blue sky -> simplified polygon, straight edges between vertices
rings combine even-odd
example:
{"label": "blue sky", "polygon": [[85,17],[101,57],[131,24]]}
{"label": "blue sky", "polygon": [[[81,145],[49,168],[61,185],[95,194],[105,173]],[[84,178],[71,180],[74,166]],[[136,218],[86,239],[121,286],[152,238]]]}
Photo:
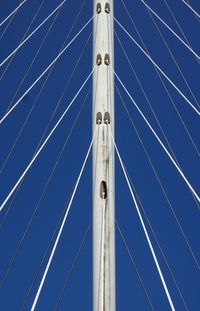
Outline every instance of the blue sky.
{"label": "blue sky", "polygon": [[[68,136],[82,104],[84,104],[79,118],[36,213],[29,231],[0,291],[0,311],[20,310],[42,258],[69,198],[77,178],[91,139],[92,102],[90,80],[61,124],[25,178],[19,190],[13,195],[0,214],[0,278],[1,282],[9,266],[54,165]],[[166,145],[166,141],[151,110],[153,110],[181,167],[195,189],[199,194],[199,156],[195,148],[199,149],[200,143],[199,136],[200,130],[198,116],[169,83],[164,81],[171,98],[167,94],[152,65],[116,24],[115,29],[137,74],[149,99],[150,108],[116,38],[115,41],[115,69],[147,118]],[[115,113],[116,141],[129,174],[145,211],[155,232],[189,310],[198,310],[200,305],[199,292],[199,271],[190,253],[167,201],[163,194],[136,134],[117,93],[115,93]],[[0,155],[0,197],[1,203],[30,161],[41,138],[84,46],[92,31],[92,22],[58,61],[36,103],[35,101],[47,75],[38,83],[0,127],[1,150]],[[19,50],[4,73],[8,63],[0,68],[0,117],[4,115],[10,103],[14,104],[17,100],[57,55],[84,1],[74,1],[68,0],[57,17],[32,67],[13,101],[13,97],[53,20],[54,16]],[[51,267],[38,303],[36,310],[53,310],[86,230],[92,219],[92,160],[90,156],[75,198]],[[165,190],[172,207],[198,262],[200,257],[199,238],[199,210],[188,188],[120,86],[116,81],[125,104]],[[169,306],[145,238],[120,166],[116,157],[116,218],[122,230],[155,310],[169,310]],[[138,0],[126,2],[127,7],[152,57],[197,108],[197,103],[188,89],[143,4]],[[92,310],[92,239],[90,230],[76,266],[63,296],[59,310]],[[121,239],[116,230],[116,250],[117,310],[149,310],[149,306]],[[160,22],[154,19],[189,84],[198,103],[199,100],[199,64],[195,58]],[[19,43],[42,2],[28,0],[17,13],[1,39],[0,60],[2,61]],[[66,90],[45,135],[49,132],[92,69],[92,42],[90,38],[71,81]],[[166,0],[194,50],[199,53],[199,22],[191,11],[179,0],[170,1]],[[176,310],[184,310],[184,306],[145,218],[146,224],[154,246]],[[148,4],[184,39],[164,1],[148,0]],[[115,2],[115,15],[137,41],[142,44],[134,27],[127,15],[120,0]],[[92,15],[92,1],[87,0],[80,15],[67,40],[68,43]],[[30,33],[61,1],[45,0],[28,33]],[[6,1],[1,0],[0,22],[18,5],[19,1],[12,0]],[[30,310],[47,260],[46,258],[25,306],[25,310]],[[7,157],[32,107],[34,107],[22,132],[9,157]],[[200,9],[199,1],[191,0],[191,4],[199,13]],[[180,115],[193,140],[193,144],[180,120]],[[1,27],[0,38],[9,21]]]}

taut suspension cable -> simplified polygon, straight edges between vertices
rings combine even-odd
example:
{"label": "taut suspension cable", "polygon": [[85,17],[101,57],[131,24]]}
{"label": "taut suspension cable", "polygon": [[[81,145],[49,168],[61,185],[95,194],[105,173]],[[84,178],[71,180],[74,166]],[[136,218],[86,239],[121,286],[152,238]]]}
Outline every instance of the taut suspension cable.
{"label": "taut suspension cable", "polygon": [[[41,86],[32,105],[26,118],[17,136],[0,169],[0,175],[1,175],[10,157],[24,130],[24,129],[28,122],[34,109],[38,103],[41,95],[55,67],[56,63],[54,63],[54,64],[49,71],[47,76],[44,82]],[[82,50],[79,56],[72,72],[69,77],[69,78],[66,83],[62,93],[57,103],[49,121],[41,137],[35,152],[36,152],[40,145],[48,130],[52,120],[53,119],[64,96],[71,82],[75,72],[76,71],[79,64],[88,45],[91,36],[91,32],[87,40],[84,45]],[[60,53],[64,47],[66,42],[70,35],[78,18],[80,15],[87,0],[84,0],[84,1],[77,15],[75,20],[66,36],[62,45],[59,51]],[[54,23],[61,11],[62,7],[61,7],[59,11],[58,11],[47,32],[44,39],[40,46],[42,45],[49,32],[53,26]],[[6,112],[8,111],[14,100],[19,90],[21,85],[25,79],[25,77],[28,73],[27,71],[26,73],[10,103],[8,107]],[[34,60],[36,56],[37,55],[35,55]],[[30,70],[30,66],[29,69],[27,70]],[[39,49],[38,52],[39,54]],[[33,63],[34,59],[32,62]]]}
{"label": "taut suspension cable", "polygon": [[[44,4],[44,2],[47,0],[42,0],[40,3],[38,8],[35,13],[26,30],[25,31],[25,32],[21,38],[19,44],[17,45],[19,45],[23,42],[27,35],[33,24],[40,12]],[[18,51],[19,50],[15,51],[11,57],[10,57],[9,61],[3,70],[3,71],[0,77],[0,81],[2,80],[8,70],[8,69],[13,61]],[[16,11],[15,15],[17,13]],[[15,16],[14,14],[13,16]]]}
{"label": "taut suspension cable", "polygon": [[0,64],[0,67],[2,67],[6,61],[8,61],[12,56],[14,54],[31,38],[49,19],[58,9],[59,11],[59,8],[68,0],[64,0],[61,4],[57,6],[55,10],[50,14],[47,17],[40,25],[36,27],[32,33],[23,41],[19,44],[17,48],[12,51]]}
{"label": "taut suspension cable", "polygon": [[91,21],[94,18],[92,17],[81,29],[73,38],[65,47],[57,56],[50,64],[42,73],[34,82],[25,92],[19,99],[12,107],[2,118],[0,121],[0,126],[2,123],[7,117],[18,105],[29,92],[40,80],[45,74],[53,65],[68,48],[81,33],[87,26]]}
{"label": "taut suspension cable", "polygon": [[197,59],[200,60],[200,56],[189,46],[188,47],[187,43],[178,36],[175,31],[174,32],[165,21],[159,17],[159,16],[149,5],[148,6],[144,0],[140,0],[145,6],[145,7],[153,13],[162,23],[163,24],[164,24],[167,29],[170,30],[171,34],[172,32],[173,34],[183,45],[187,47],[188,51],[189,49]]}
{"label": "taut suspension cable", "polygon": [[[43,199],[48,189],[53,177],[54,176],[59,164],[62,157],[65,151],[75,127],[76,127],[82,111],[88,99],[89,94],[91,90],[91,88],[90,87],[85,97],[76,117],[68,134],[61,150],[49,175],[45,185],[37,202],[30,218],[26,226],[22,236],[16,248],[16,250],[3,276],[0,280],[0,290],[6,281],[19,254],[25,240],[26,240],[33,222],[41,205]],[[29,289],[23,305],[26,304],[26,300],[27,300],[32,288],[32,284],[30,289]],[[1,228],[7,215],[7,212],[0,224],[0,230]],[[38,275],[38,273],[36,273],[36,275],[32,283],[33,285]],[[13,202],[9,205],[8,210],[9,211]],[[17,189],[18,191],[19,187],[22,185],[22,181],[21,183]],[[23,181],[24,183],[24,178]]]}
{"label": "taut suspension cable", "polygon": [[[192,46],[189,40],[186,36],[186,35],[181,26],[176,17],[172,11],[172,9],[170,7],[168,2],[166,1],[168,0],[164,0],[165,3],[171,15],[180,31],[183,37],[189,46],[192,48]],[[200,62],[197,57],[196,59],[198,63],[199,65],[200,63]],[[195,16],[199,23],[199,21],[200,21],[196,15]],[[188,2],[189,4],[189,1]]]}
{"label": "taut suspension cable", "polygon": [[128,177],[122,160],[118,149],[111,131],[111,137],[112,137],[116,152],[119,160],[129,189],[136,208],[137,213],[139,217],[142,227],[150,249],[152,255],[158,272],[168,300],[170,306],[172,311],[175,311],[175,308],[173,303],[168,289],[164,278],[159,264],[152,244],[149,236],[144,222],[138,205],[134,194],[130,183]]}
{"label": "taut suspension cable", "polygon": [[95,68],[95,66],[84,82],[66,109],[57,122],[45,140],[38,150],[21,176],[18,180],[15,185],[10,192],[0,207],[0,211],[2,210],[5,205],[16,189],[31,167],[39,155],[41,151],[42,151],[46,144],[49,140],[67,113],[68,111],[71,107],[80,93],[91,76],[92,75]]}
{"label": "taut suspension cable", "polygon": [[[182,125],[198,156],[200,156],[200,153],[193,138],[187,125],[183,119],[183,118],[169,90],[165,83],[164,78],[155,66],[153,66],[158,77],[163,87],[165,92],[175,111]],[[135,77],[138,82],[144,96],[148,104],[151,106],[151,104],[142,84],[141,81],[137,75],[129,56],[128,55],[119,37],[115,30],[115,34],[126,58]],[[148,55],[151,57],[151,55],[146,45],[145,46],[144,40],[135,23],[125,3],[124,4],[124,0],[120,0],[135,30],[142,43],[143,46]],[[190,44],[187,39],[175,17],[169,7],[168,8],[173,18],[180,30],[183,36],[189,45],[191,45]],[[193,92],[192,93],[193,99],[194,99],[198,107],[199,109],[200,107],[200,106]],[[168,145],[170,150],[171,150],[169,143]],[[163,1],[165,2],[167,6],[167,4],[166,0]],[[199,63],[198,59],[196,59]],[[165,137],[166,143],[167,141]]]}
{"label": "taut suspension cable", "polygon": [[[172,204],[162,183],[158,173],[147,150],[141,137],[134,123],[133,119],[130,114],[130,113],[127,108],[119,90],[117,86],[116,85],[116,89],[121,102],[122,102],[123,108],[124,108],[131,125],[138,139],[146,157],[149,164],[152,169],[154,175],[165,198],[168,205],[170,209],[176,223],[179,229],[187,248],[191,255],[196,266],[199,271],[200,267],[198,261],[190,244],[189,240],[186,235],[175,211],[175,209]],[[137,194],[137,198],[143,211],[148,223],[151,229],[152,227],[145,212],[139,199],[139,197]],[[134,189],[133,183],[132,182],[130,176],[128,176],[133,189]],[[152,229],[152,232],[156,240],[158,240],[155,235],[155,234]],[[197,205],[198,208],[198,204],[195,199],[195,202]],[[159,246],[162,254],[163,252]],[[170,274],[172,275],[171,271]],[[136,194],[136,189],[135,192]]]}
{"label": "taut suspension cable", "polygon": [[70,279],[75,269],[79,258],[82,250],[85,244],[89,233],[91,229],[91,224],[89,224],[84,235],[79,248],[77,251],[77,252],[71,267],[68,273],[65,281],[58,298],[54,308],[53,311],[57,311],[59,308],[61,302],[63,298],[63,296],[68,284],[69,284]]}
{"label": "taut suspension cable", "polygon": [[199,14],[193,9],[191,5],[190,5],[184,0],[181,1],[195,14],[198,18],[200,18],[200,14]]}
{"label": "taut suspension cable", "polygon": [[[12,16],[11,18],[4,29],[0,36],[0,42],[2,39],[6,33],[8,29],[12,23],[17,13],[17,10]],[[1,81],[1,77],[0,79]]]}
{"label": "taut suspension cable", "polygon": [[70,200],[67,208],[60,228],[56,239],[50,256],[41,281],[36,295],[32,306],[31,311],[34,311],[36,306],[42,289],[48,272],[54,255],[60,238],[70,209],[75,195],[81,178],[86,164],[88,158],[93,144],[94,139],[96,135],[99,125],[97,125],[96,129],[93,136],[92,140],[89,147],[85,158],[81,169],[77,180],[75,186]]}
{"label": "taut suspension cable", "polygon": [[[0,169],[0,175],[1,175],[10,157],[22,134],[25,127],[28,122],[31,115],[35,107],[38,102],[39,96],[36,95],[36,99],[34,100],[32,105],[21,127],[21,128],[16,137],[13,144],[12,145]],[[59,10],[57,13],[57,14],[52,22],[39,47],[28,68],[19,85],[6,111],[7,112],[12,104],[13,104],[14,100],[22,86],[28,75],[36,59],[39,54],[41,49],[47,38],[52,28],[54,23],[58,16],[60,12]],[[43,89],[43,85],[42,85],[39,91],[39,93],[40,95]]]}
{"label": "taut suspension cable", "polygon": [[200,112],[198,110],[189,100],[183,93],[175,84],[163,71],[158,65],[148,54],[139,44],[130,34],[122,25],[114,16],[114,19],[116,22],[127,35],[136,45],[143,53],[152,63],[159,71],[168,81],[177,91],[188,103],[195,112],[200,116]]}
{"label": "taut suspension cable", "polygon": [[155,310],[152,303],[149,295],[146,288],[143,280],[137,267],[134,259],[129,248],[126,240],[117,220],[115,220],[117,231],[118,229],[119,234],[129,257],[134,270],[137,276],[143,290],[148,303],[151,310],[154,311],[156,311]]}
{"label": "taut suspension cable", "polygon": [[153,15],[149,10],[148,12],[150,17],[157,30],[159,34],[171,57],[180,74],[190,93],[197,105],[200,109],[200,106],[197,99],[196,98],[185,76],[176,59],[170,48],[161,31],[157,24]]}
{"label": "taut suspension cable", "polygon": [[14,13],[24,4],[26,4],[24,3],[28,0],[24,0],[9,14],[0,24],[0,28]]}
{"label": "taut suspension cable", "polygon": [[186,183],[190,190],[200,204],[200,199],[198,195],[186,177],[183,172],[179,167],[161,140],[151,125],[148,121],[145,116],[140,109],[136,103],[119,77],[114,70],[114,73],[117,78],[117,79],[134,105],[152,132],[157,140],[164,150],[182,177]]}

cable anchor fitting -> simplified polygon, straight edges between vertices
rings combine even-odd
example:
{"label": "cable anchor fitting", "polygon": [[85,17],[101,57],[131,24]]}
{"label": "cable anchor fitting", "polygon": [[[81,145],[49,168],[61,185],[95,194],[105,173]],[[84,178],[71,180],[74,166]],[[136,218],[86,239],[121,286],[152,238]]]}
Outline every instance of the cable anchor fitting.
{"label": "cable anchor fitting", "polygon": [[108,14],[110,14],[110,4],[107,2],[106,1],[105,8],[105,12]]}
{"label": "cable anchor fitting", "polygon": [[109,112],[105,112],[104,117],[104,123],[108,125],[109,124],[111,123],[110,117],[110,113]]}
{"label": "cable anchor fitting", "polygon": [[107,186],[106,181],[101,181],[100,186],[100,196],[102,199],[106,199],[107,197]]}
{"label": "cable anchor fitting", "polygon": [[110,65],[110,55],[107,53],[106,52],[104,59],[104,64],[108,66]]}
{"label": "cable anchor fitting", "polygon": [[96,115],[96,124],[101,124],[102,122],[102,113],[100,112],[99,111]]}
{"label": "cable anchor fitting", "polygon": [[99,3],[97,3],[96,9],[96,13],[99,14],[101,13],[101,4]]}
{"label": "cable anchor fitting", "polygon": [[100,66],[102,63],[102,58],[101,54],[97,54],[96,62],[97,66]]}

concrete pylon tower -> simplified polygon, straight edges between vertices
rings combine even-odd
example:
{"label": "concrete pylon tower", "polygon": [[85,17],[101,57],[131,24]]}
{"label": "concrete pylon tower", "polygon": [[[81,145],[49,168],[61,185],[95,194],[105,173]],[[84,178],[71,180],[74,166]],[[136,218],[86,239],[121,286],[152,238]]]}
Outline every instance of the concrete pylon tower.
{"label": "concrete pylon tower", "polygon": [[113,23],[113,0],[108,1],[102,0],[100,1],[94,0],[93,44],[93,65],[96,66],[93,76],[93,133],[98,128],[93,147],[93,311],[115,311],[115,208],[115,204],[114,200],[115,196],[114,149],[112,138],[110,134],[114,135],[114,76],[113,72],[114,64],[114,46]]}

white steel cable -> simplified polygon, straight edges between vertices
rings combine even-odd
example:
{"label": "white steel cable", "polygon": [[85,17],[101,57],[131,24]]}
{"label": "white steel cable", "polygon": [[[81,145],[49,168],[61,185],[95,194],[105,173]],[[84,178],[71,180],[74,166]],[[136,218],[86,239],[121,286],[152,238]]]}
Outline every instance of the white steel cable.
{"label": "white steel cable", "polygon": [[[176,113],[181,123],[185,130],[187,135],[199,157],[200,155],[200,154],[195,142],[185,122],[182,117],[177,105],[172,97],[168,88],[166,85],[165,81],[163,80],[164,78],[155,66],[153,66],[158,77]],[[132,24],[135,29],[136,32],[142,43],[143,47],[149,56],[151,57],[151,55],[145,44],[143,39],[131,15],[126,5],[123,0],[120,0]],[[141,85],[129,58],[125,50],[124,49],[122,44],[116,32],[114,33],[117,37],[121,47],[130,66],[132,71],[133,71],[136,78],[145,97],[145,98],[149,103],[150,107],[151,105],[142,85]],[[167,3],[166,0],[164,0],[165,3],[170,11],[170,13],[175,21],[183,36],[188,43],[190,46],[190,44],[180,26],[173,13]],[[197,101],[193,93],[192,95],[195,101],[198,106],[199,109],[200,107],[200,106]],[[195,201],[198,207],[199,210],[199,207],[197,201]],[[171,152],[170,144],[168,144],[168,145]],[[148,14],[151,14],[150,10]],[[173,158],[177,161],[175,157]],[[199,63],[198,59],[196,59]],[[164,134],[165,140],[166,138]],[[173,151],[171,154],[173,155]],[[159,122],[158,120],[155,121]],[[168,143],[167,140],[165,141]]]}
{"label": "white steel cable", "polygon": [[111,135],[116,152],[122,168],[123,172],[129,188],[131,195],[135,205],[136,209],[138,215],[147,241],[152,255],[158,272],[166,295],[170,306],[171,308],[171,310],[175,311],[175,308],[173,303],[168,289],[164,278],[159,264],[152,244],[147,230],[144,222],[138,205],[134,194],[130,183],[124,166],[123,162],[116,144],[113,136],[111,132]]}
{"label": "white steel cable", "polygon": [[183,40],[177,35],[175,31],[173,31],[169,25],[162,19],[159,16],[149,5],[148,6],[144,0],[140,0],[145,6],[147,8],[163,23],[161,24],[164,24],[167,29],[170,30],[171,34],[172,32],[174,36],[186,47],[187,47],[188,51],[189,49],[191,53],[192,52],[194,56],[200,60],[200,56]]}
{"label": "white steel cable", "polygon": [[42,73],[34,82],[17,101],[6,114],[2,117],[0,121],[0,126],[2,123],[7,117],[18,105],[29,92],[39,81],[52,66],[60,57],[74,41],[81,33],[87,26],[91,21],[93,18],[92,16],[90,19],[81,29],[73,38],[65,47],[57,56],[50,64]]}
{"label": "white steel cable", "polygon": [[144,115],[127,89],[119,77],[113,69],[113,71],[114,73],[121,86],[122,86],[128,96],[144,120],[161,146],[176,168],[182,177],[192,193],[195,197],[200,204],[200,198],[188,180],[181,169],[179,167],[167,149],[155,131]]}
{"label": "white steel cable", "polygon": [[[181,76],[189,91],[194,100],[199,108],[200,108],[200,106],[189,84],[189,83],[186,78],[175,57],[170,48],[162,33],[162,32],[157,24],[157,23],[154,18],[151,12],[149,10],[148,12],[150,17],[154,25],[155,25],[156,29],[159,34],[159,35],[167,49],[170,55]],[[166,1],[164,0],[166,4],[167,5]]]}
{"label": "white steel cable", "polygon": [[58,298],[54,308],[53,311],[57,311],[58,310],[63,298],[64,294],[65,291],[68,285],[73,273],[74,272],[78,262],[79,257],[80,259],[81,251],[82,251],[87,239],[89,233],[91,229],[91,222],[88,226],[86,231],[84,235],[78,250],[75,256],[71,267],[68,273],[65,281]]}
{"label": "white steel cable", "polygon": [[138,278],[140,284],[143,290],[150,308],[152,311],[156,311],[155,310],[152,304],[151,300],[144,283],[139,271],[139,270],[136,265],[135,260],[129,248],[126,240],[124,234],[123,234],[121,229],[117,220],[115,218],[115,222],[118,233],[119,231],[119,235],[121,238],[122,242],[124,245],[126,251],[130,260],[134,270]]}
{"label": "white steel cable", "polygon": [[199,17],[197,18],[200,18],[200,14],[199,14],[193,9],[191,5],[189,5],[186,1],[182,0],[182,1],[193,13],[197,16]]}
{"label": "white steel cable", "polygon": [[[28,67],[28,68],[25,73],[23,77],[18,85],[16,90],[8,106],[6,111],[4,112],[6,113],[12,105],[16,97],[21,89],[22,86],[27,77],[35,62],[42,48],[50,33],[62,9],[62,6],[55,16],[45,34],[34,56],[31,61],[31,62]],[[10,61],[11,62],[12,58]],[[1,77],[0,79],[1,81]]]}
{"label": "white steel cable", "polygon": [[[165,3],[170,13],[174,20],[182,35],[185,40],[185,43],[186,41],[188,45],[192,48],[192,46],[188,39],[187,38],[182,28],[177,19],[172,11],[172,10],[169,5],[167,1],[168,0],[164,0]],[[200,63],[200,62],[196,57],[196,59],[198,63],[199,65]],[[200,21],[196,15],[195,16],[199,23],[199,21]]]}
{"label": "white steel cable", "polygon": [[[132,127],[137,137],[146,157],[149,164],[152,170],[156,180],[166,200],[166,202],[171,211],[171,212],[178,227],[185,243],[195,263],[198,270],[200,271],[200,266],[192,248],[188,239],[179,220],[174,208],[162,183],[157,171],[149,154],[145,146],[141,136],[138,131],[136,127],[132,117],[127,107],[126,106],[121,94],[117,86],[115,85],[119,98],[126,113]],[[137,198],[148,222],[151,228],[150,222],[148,220],[148,218],[137,193],[130,178],[130,176],[128,176],[133,189],[137,195]],[[152,230],[153,235],[155,236],[155,235]],[[195,203],[197,203],[196,201],[195,199]],[[180,290],[178,290],[179,292],[180,294]],[[186,305],[185,303],[184,301],[184,305]],[[160,252],[163,253],[163,251]]]}
{"label": "white steel cable", "polygon": [[[23,246],[25,240],[27,240],[28,235],[33,222],[41,205],[43,199],[48,190],[49,186],[58,167],[69,142],[69,141],[74,130],[77,125],[78,121],[88,98],[91,89],[90,87],[86,95],[75,119],[69,132],[56,160],[49,175],[43,188],[40,196],[34,208],[30,218],[27,224],[19,242],[16,248],[16,250],[5,271],[5,272],[0,280],[0,290],[5,284],[20,252]],[[0,223],[0,230],[1,230],[9,211],[12,206],[13,201],[11,201],[11,203],[8,207],[6,211],[5,215]],[[30,288],[29,289],[26,297],[23,303],[23,307],[19,310],[22,311],[31,292],[35,282],[33,281]],[[22,184],[23,181],[24,183],[25,177],[22,182],[20,184],[15,193],[16,194],[19,190]]]}
{"label": "white steel cable", "polygon": [[0,28],[14,13],[24,4],[26,4],[24,3],[28,0],[24,0],[9,14],[0,24]]}
{"label": "white steel cable", "polygon": [[34,29],[34,31],[24,40],[18,45],[18,47],[13,50],[0,64],[0,67],[2,67],[6,61],[8,61],[12,56],[14,54],[31,38],[37,31],[38,30],[43,26],[56,11],[68,0],[63,0],[65,1],[62,1],[60,5],[58,5],[54,11],[48,15],[44,21]]}
{"label": "white steel cable", "polygon": [[155,232],[144,208],[139,197],[137,192],[129,175],[125,166],[124,164],[124,166],[132,188],[135,194],[136,200],[137,200],[142,212],[143,212],[146,222],[147,220],[148,225],[156,243],[163,258],[169,272],[173,282],[179,294],[184,306],[186,311],[189,311],[182,293],[173,273],[171,268],[165,255],[162,248],[157,236]]}
{"label": "white steel cable", "polygon": [[[45,42],[51,30],[55,23],[63,8],[64,7],[60,7],[60,8],[52,21],[46,33],[42,42],[33,59],[23,78],[18,86],[18,87],[8,106],[6,112],[5,110],[5,114],[9,109],[10,107],[13,103],[20,89],[30,70],[33,65],[33,63],[35,60],[35,59],[39,53],[41,48],[42,48],[43,43]],[[75,22],[76,24],[77,19],[79,16],[84,5],[86,0],[85,0],[72,26],[67,34],[63,43],[58,53],[61,52],[64,47],[74,27]],[[32,20],[28,28],[21,41],[22,42],[29,30],[31,25],[32,25]],[[13,55],[6,67],[7,68],[15,55]],[[54,65],[49,72],[48,77],[47,75],[47,80],[52,71],[54,67]],[[0,78],[1,81],[3,74]],[[45,81],[44,84],[46,81],[45,79]],[[34,17],[35,19],[35,16]]]}
{"label": "white steel cable", "polygon": [[23,173],[14,186],[6,198],[3,202],[0,207],[0,211],[2,210],[5,205],[16,189],[20,183],[23,179],[26,174],[29,170],[36,159],[39,155],[41,151],[42,151],[46,144],[49,140],[54,132],[57,128],[68,111],[80,93],[89,79],[93,73],[95,69],[95,67],[94,67],[90,74],[89,74],[80,88],[70,103],[53,128],[50,132],[45,140],[33,157],[29,164]]}
{"label": "white steel cable", "polygon": [[[74,28],[75,24],[76,24],[85,5],[87,0],[84,0],[82,5],[69,31],[68,31],[63,43],[62,44],[61,49],[60,47],[59,52],[63,49],[68,39]],[[44,82],[37,95],[34,103],[32,109],[35,107],[49,79],[55,67],[56,63],[51,67],[51,68]],[[43,133],[39,143],[38,143],[34,153],[37,152],[37,151],[40,146],[42,142],[45,137],[50,125],[50,121],[51,119],[52,121],[55,110],[57,111],[57,105],[59,105],[59,102],[58,102],[48,123]],[[8,207],[4,217],[3,218],[0,224],[0,228],[1,227],[5,220],[13,203],[16,198],[16,196],[21,186],[24,181],[24,179],[23,179],[18,188],[17,188],[12,200]],[[73,74],[75,72],[79,59],[78,60],[67,82],[65,89],[65,92],[69,84]],[[84,47],[84,48],[84,50],[87,43],[87,41]],[[64,93],[61,95],[63,98]],[[61,98],[61,96],[59,100],[60,102]]]}
{"label": "white steel cable", "polygon": [[[195,17],[198,22],[199,23],[200,23],[200,19],[197,17],[195,13],[194,14]],[[192,1],[187,0],[186,2],[192,7],[191,2]]]}
{"label": "white steel cable", "polygon": [[145,55],[159,71],[168,81],[187,102],[194,111],[200,116],[200,112],[189,100],[182,92],[174,83],[163,71],[159,66],[145,51],[139,44],[130,34],[122,25],[114,16],[114,19],[116,22],[127,35],[136,45]]}
{"label": "white steel cable", "polygon": [[[166,93],[182,125],[185,130],[187,135],[199,157],[200,155],[200,154],[195,142],[185,122],[182,117],[180,112],[173,99],[163,79],[163,77],[160,73],[156,67],[153,67]],[[156,119],[157,123],[160,123],[158,119],[152,109],[151,104],[147,95],[141,83],[141,82],[134,69],[130,59],[127,54],[119,37],[115,30],[115,34],[120,45],[133,73],[137,81],[146,100]],[[142,43],[145,50],[151,58],[151,55],[147,48],[141,35],[126,5],[123,0],[120,0],[136,32]],[[170,145],[166,136],[161,128],[162,127],[158,124],[161,130],[170,149],[171,150],[172,150]],[[197,101],[194,95],[195,94],[192,95],[199,108],[200,108],[200,106]],[[177,159],[174,156],[175,160]],[[172,12],[169,13],[173,14]],[[166,0],[163,1],[166,2]],[[173,18],[175,18],[174,15]],[[184,37],[184,32],[183,35]]]}
{"label": "white steel cable", "polygon": [[[46,0],[41,0],[40,4],[38,8],[32,18],[26,30],[25,31],[25,32],[21,38],[20,36],[20,40],[18,44],[18,45],[21,44],[26,37],[34,22],[39,14],[40,11]],[[9,68],[14,60],[16,56],[18,51],[16,51],[9,60],[4,69],[3,70],[3,71],[0,77],[0,81],[1,81],[7,72]],[[15,16],[14,14],[13,16]]]}
{"label": "white steel cable", "polygon": [[14,19],[17,13],[17,10],[12,16],[12,17],[7,24],[0,36],[0,41],[1,41],[8,29],[12,23],[12,22]]}
{"label": "white steel cable", "polygon": [[[55,67],[56,63],[51,67],[49,71],[47,76],[38,93],[28,114],[15,140],[0,169],[0,175],[5,167],[20,137],[23,132],[26,125],[30,118],[33,111],[38,103],[40,97]],[[46,127],[41,138],[37,148],[36,147],[36,152],[46,134],[49,128],[51,122],[53,118],[68,87],[76,70],[85,50],[88,44],[88,42],[91,36],[91,33],[85,43],[80,55],[68,80],[58,101]],[[59,48],[59,52],[62,51],[62,50],[66,43],[80,15],[87,0],[84,0],[84,1],[77,15],[75,20],[66,36],[64,41],[60,49]],[[8,111],[10,107],[13,103],[19,89],[26,77],[31,66],[32,66],[34,59],[37,57],[36,54],[24,77],[20,83],[20,85],[15,93],[15,94],[10,102],[6,112]],[[54,23],[60,13],[62,9],[62,6],[55,16],[45,37],[47,38],[49,32],[53,26]],[[44,38],[42,43],[40,44],[43,45],[43,43],[46,39]],[[39,53],[40,48],[39,48],[37,53]]]}
{"label": "white steel cable", "polygon": [[[134,75],[138,83],[146,101],[149,106],[156,121],[169,148],[171,152],[171,153],[179,166],[181,166],[180,165],[177,160],[170,143],[159,121],[156,113],[153,108],[149,98],[147,95],[147,94],[142,85],[141,81],[138,76],[130,59],[119,37],[115,31],[115,35],[119,44],[121,48],[130,67],[130,68]],[[200,153],[190,133],[190,132],[182,118],[180,113],[167,89],[166,88],[167,95],[168,95],[171,102],[186,132],[186,133],[198,156],[199,157],[200,157]],[[163,86],[166,87],[162,79],[163,79],[157,71],[157,69],[155,69],[160,79]]]}
{"label": "white steel cable", "polygon": [[60,228],[56,239],[47,264],[41,281],[36,295],[33,303],[31,309],[31,311],[34,311],[36,306],[42,289],[47,275],[49,269],[55,252],[61,235],[71,206],[77,189],[84,170],[85,166],[91,150],[97,131],[97,130],[99,126],[97,126],[93,136],[92,140],[90,144],[85,158],[81,169],[77,180],[75,186],[70,200],[67,208]]}
{"label": "white steel cable", "polygon": [[[91,36],[91,34],[90,34],[76,63],[72,72],[67,81],[59,99],[52,114],[46,127],[38,144],[39,147],[41,143],[47,132],[52,121],[65,94],[71,82],[75,72],[76,71],[80,61],[82,58],[89,41]],[[44,88],[44,84],[43,84],[26,118],[14,142],[1,167],[0,168],[0,175],[1,175],[8,161],[23,132],[29,120],[34,109],[38,103],[40,95],[41,95],[42,91]],[[51,71],[50,70],[49,72],[49,76],[51,75]],[[44,83],[46,84],[47,79]],[[54,68],[52,66],[51,70]]]}

